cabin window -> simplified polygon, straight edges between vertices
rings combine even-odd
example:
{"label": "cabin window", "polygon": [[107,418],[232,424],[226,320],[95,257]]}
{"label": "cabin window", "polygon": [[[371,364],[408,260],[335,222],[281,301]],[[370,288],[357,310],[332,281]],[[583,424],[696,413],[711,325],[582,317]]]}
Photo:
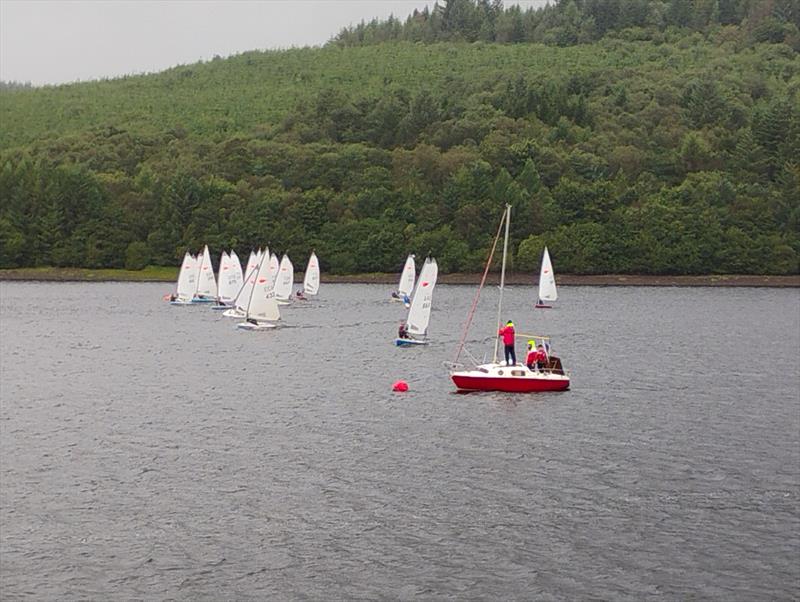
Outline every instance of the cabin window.
{"label": "cabin window", "polygon": [[478,368],[478,371],[484,373],[488,373],[488,370],[484,368]]}
{"label": "cabin window", "polygon": [[502,376],[505,373],[501,370],[498,370],[498,375]]}
{"label": "cabin window", "polygon": [[525,376],[525,372],[520,370],[512,370],[511,373],[512,376]]}

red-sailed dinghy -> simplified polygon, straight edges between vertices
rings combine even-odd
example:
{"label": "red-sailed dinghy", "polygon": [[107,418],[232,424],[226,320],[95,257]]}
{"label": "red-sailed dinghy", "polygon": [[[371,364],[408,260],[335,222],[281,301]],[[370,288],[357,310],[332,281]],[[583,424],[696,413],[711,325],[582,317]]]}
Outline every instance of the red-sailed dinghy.
{"label": "red-sailed dinghy", "polygon": [[[561,367],[560,360],[549,355],[547,366],[540,370],[532,370],[522,363],[510,366],[498,361],[499,339],[495,342],[493,362],[479,365],[466,370],[458,362],[480,294],[485,282],[503,226],[505,230],[500,288],[497,316],[497,325],[501,324],[502,307],[511,207],[507,205],[485,269],[480,286],[472,305],[454,363],[450,364],[451,370],[450,375],[453,382],[460,391],[495,391],[524,393],[567,390],[570,385],[570,378]],[[534,337],[547,343],[549,348],[549,337]]]}

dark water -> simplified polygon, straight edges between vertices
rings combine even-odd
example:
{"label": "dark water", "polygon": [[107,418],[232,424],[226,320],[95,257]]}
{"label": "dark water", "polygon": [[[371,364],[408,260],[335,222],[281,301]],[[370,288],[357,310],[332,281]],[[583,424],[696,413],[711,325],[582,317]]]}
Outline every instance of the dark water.
{"label": "dark water", "polygon": [[[403,308],[387,302],[389,286],[325,285],[315,306],[284,310],[285,330],[248,334],[206,307],[171,307],[160,300],[168,285],[2,283],[0,453],[0,598],[103,599],[435,600],[666,599],[770,600],[800,597],[800,294],[797,290],[682,288],[563,288],[557,310],[533,312],[533,289],[519,286],[509,291],[503,319],[514,319],[520,332],[550,333],[574,381],[570,392],[522,396],[510,394],[455,394],[441,362],[451,360],[475,287],[438,286],[429,348],[397,349],[390,344]],[[486,290],[468,349],[481,359],[490,345],[495,290]],[[411,392],[394,395],[389,386],[401,376],[409,381]]]}

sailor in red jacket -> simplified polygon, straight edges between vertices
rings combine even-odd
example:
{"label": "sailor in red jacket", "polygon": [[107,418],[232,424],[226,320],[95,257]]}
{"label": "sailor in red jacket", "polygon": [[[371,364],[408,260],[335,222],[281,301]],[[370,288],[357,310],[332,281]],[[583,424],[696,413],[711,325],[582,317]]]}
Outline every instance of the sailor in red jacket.
{"label": "sailor in red jacket", "polygon": [[543,345],[540,344],[536,350],[533,349],[533,345],[532,342],[529,346],[529,352],[526,360],[526,364],[530,370],[544,371],[548,364],[548,357]]}
{"label": "sailor in red jacket", "polygon": [[515,346],[515,331],[513,322],[509,320],[505,327],[501,327],[498,332],[498,336],[502,336],[504,345],[505,358],[507,366],[514,365],[516,364],[516,358],[514,344]]}

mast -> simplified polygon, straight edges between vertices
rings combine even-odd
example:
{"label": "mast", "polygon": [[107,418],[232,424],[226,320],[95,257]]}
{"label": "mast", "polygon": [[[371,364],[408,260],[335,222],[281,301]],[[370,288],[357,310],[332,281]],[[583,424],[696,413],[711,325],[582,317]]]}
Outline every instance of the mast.
{"label": "mast", "polygon": [[[498,331],[501,326],[501,317],[505,275],[509,232],[511,205],[506,204],[505,223],[505,231],[501,272],[500,289],[498,304],[497,319]],[[495,337],[494,357],[493,362],[497,364],[498,358],[499,338]]]}

